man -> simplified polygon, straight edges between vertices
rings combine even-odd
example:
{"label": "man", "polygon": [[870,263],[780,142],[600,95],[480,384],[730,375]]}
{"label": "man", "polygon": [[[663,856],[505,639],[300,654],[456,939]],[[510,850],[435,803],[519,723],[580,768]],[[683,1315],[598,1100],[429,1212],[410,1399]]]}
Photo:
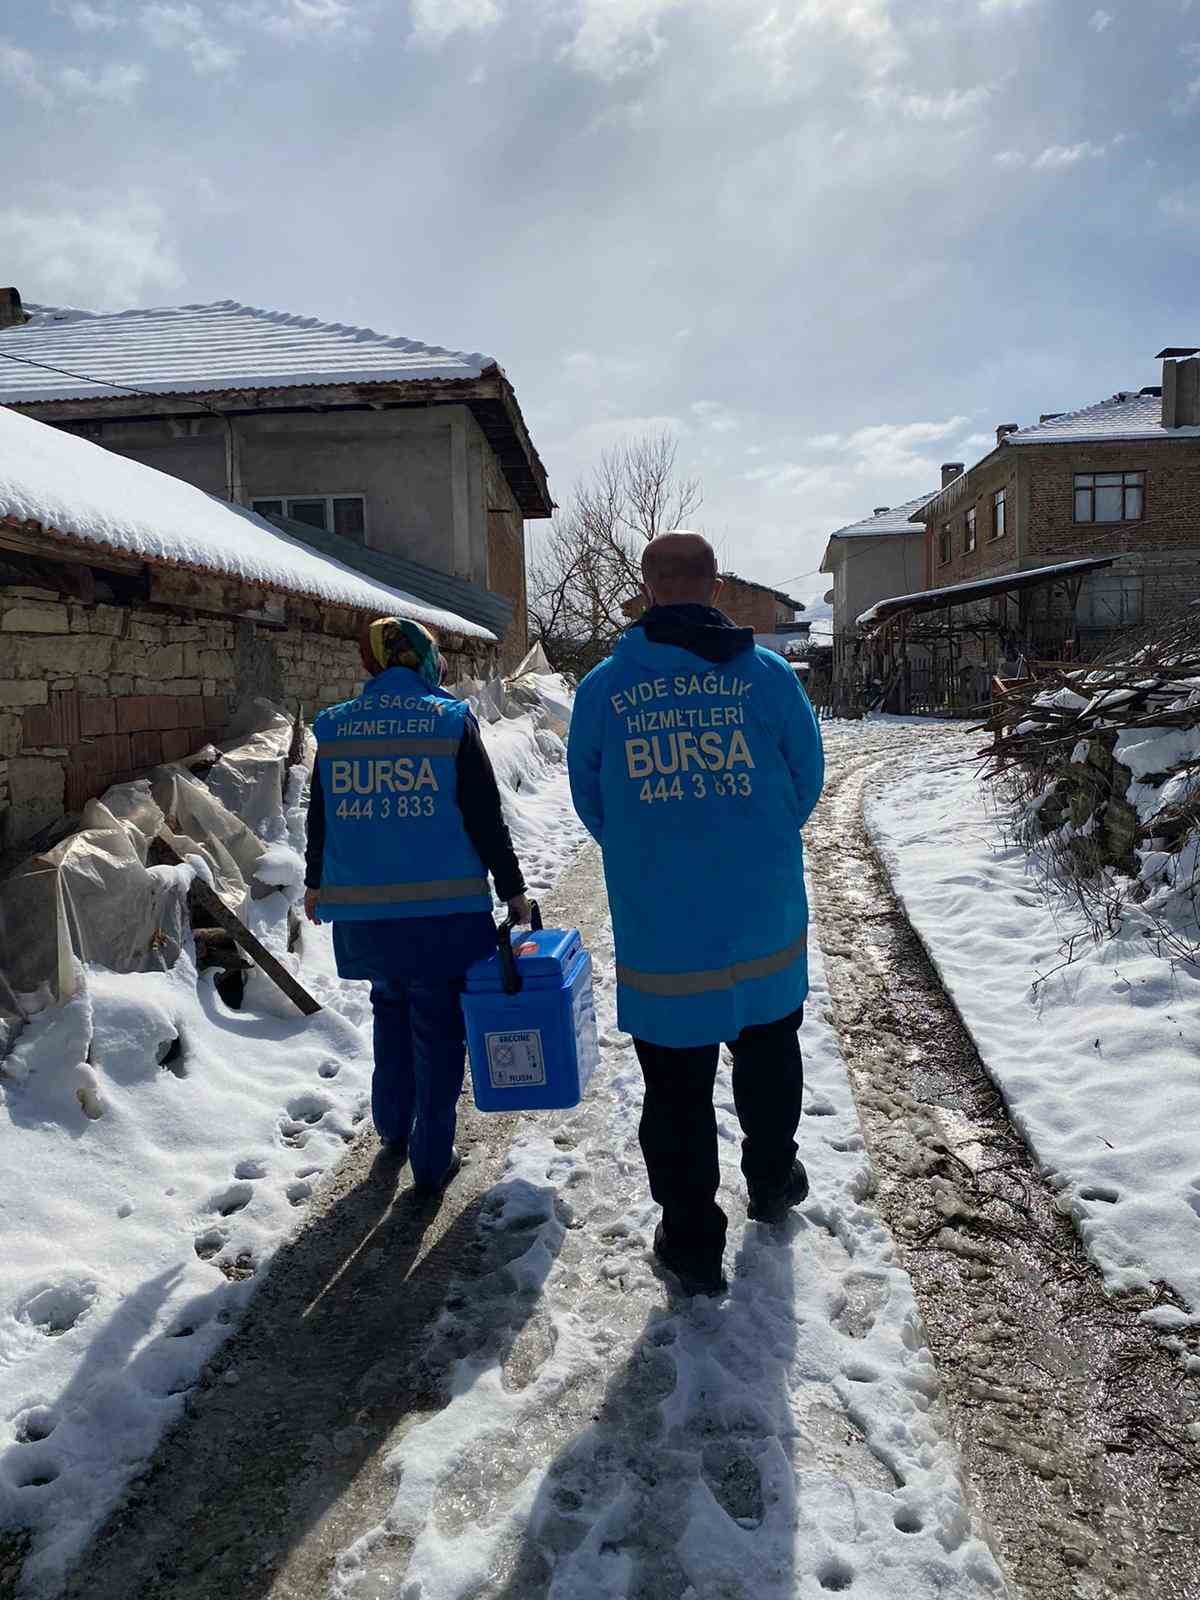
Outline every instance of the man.
{"label": "man", "polygon": [[788,665],[713,607],[721,586],[712,547],[698,534],[679,529],[652,540],[643,552],[642,575],[649,608],[578,688],[570,731],[569,768],[575,808],[602,848],[616,945],[619,1026],[632,1034],[646,1084],[640,1135],[653,1197],[663,1209],[653,1249],[689,1292],[721,1293],[725,1286],[722,1264],[727,1218],[716,1202],[719,1170],[713,1090],[721,1040],[729,1043],[751,1219],[776,1222],[807,1195],[807,1178],[794,1141],[801,1111],[802,1063],[797,1033],[807,992],[806,904],[800,831],[821,792],[824,768],[818,726],[806,696]]}
{"label": "man", "polygon": [[528,921],[530,910],[491,765],[470,708],[440,688],[445,668],[433,633],[412,620],[389,617],[373,621],[363,638],[363,662],[369,679],[361,696],[321,712],[314,724],[318,745],[308,816],[305,910],[311,921],[331,920],[338,972],[343,978],[370,979],[374,1021],[373,1120],[387,1156],[399,1166],[410,1157],[415,1188],[427,1198],[440,1193],[461,1168],[455,1145],[456,1107],[464,1076],[465,1028],[459,999],[467,967],[494,950],[496,935],[487,872],[516,921]]}

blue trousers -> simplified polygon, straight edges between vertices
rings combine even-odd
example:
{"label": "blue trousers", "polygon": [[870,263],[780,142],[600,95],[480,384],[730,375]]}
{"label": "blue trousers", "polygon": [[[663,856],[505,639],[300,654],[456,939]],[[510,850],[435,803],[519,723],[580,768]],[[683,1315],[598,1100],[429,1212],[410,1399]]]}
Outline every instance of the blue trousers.
{"label": "blue trousers", "polygon": [[407,1148],[415,1184],[433,1186],[443,1177],[451,1160],[456,1124],[456,1109],[465,1074],[465,1026],[459,998],[463,985],[460,979],[421,980],[396,978],[372,983],[371,997],[374,1013],[374,1068],[372,1084],[372,1115],[379,1137]]}

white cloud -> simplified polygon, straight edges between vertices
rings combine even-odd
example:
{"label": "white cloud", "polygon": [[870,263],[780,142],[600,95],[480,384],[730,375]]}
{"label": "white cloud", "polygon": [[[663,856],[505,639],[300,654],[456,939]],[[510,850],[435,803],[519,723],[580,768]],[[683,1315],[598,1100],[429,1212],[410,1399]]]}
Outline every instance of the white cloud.
{"label": "white cloud", "polygon": [[996,153],[993,157],[994,163],[1001,167],[1011,169],[1021,167],[1027,164],[1027,158],[1023,153],[1013,150],[1004,150]]}
{"label": "white cloud", "polygon": [[681,0],[582,0],[577,30],[562,54],[577,70],[606,82],[612,82],[647,68],[659,58],[665,48],[665,41],[657,26],[666,14],[681,4]]}
{"label": "white cloud", "polygon": [[5,84],[29,100],[49,108],[65,100],[79,104],[89,102],[128,103],[144,79],[144,71],[138,65],[111,63],[95,72],[72,66],[46,69],[29,50],[0,39],[0,84]]}
{"label": "white cloud", "polygon": [[1029,9],[1038,4],[1040,0],[980,0],[980,12],[986,15],[1006,15],[1022,12]]}
{"label": "white cloud", "polygon": [[794,88],[802,67],[811,61],[813,34],[825,29],[851,39],[869,70],[879,76],[904,60],[905,50],[891,15],[890,0],[798,0],[789,6],[772,6],[744,35],[740,48],[766,73],[766,86],[777,95]]}
{"label": "white cloud", "polygon": [[700,424],[713,433],[722,434],[737,431],[741,425],[738,418],[720,402],[703,400],[691,403],[690,411]]}
{"label": "white cloud", "polygon": [[689,431],[687,424],[681,417],[670,415],[615,417],[587,424],[574,432],[566,442],[564,453],[583,461],[592,460],[605,450],[618,446],[627,440],[666,433],[677,436],[686,435]]}
{"label": "white cloud", "polygon": [[624,381],[638,376],[643,370],[643,363],[636,359],[612,355],[604,355],[585,349],[569,352],[565,359],[567,371],[573,381],[595,386],[614,381]]}
{"label": "white cloud", "polygon": [[1082,161],[1097,159],[1105,155],[1109,148],[1108,144],[1084,140],[1068,146],[1052,145],[1045,148],[1035,157],[1032,163],[1035,170],[1057,170],[1073,166]]}
{"label": "white cloud", "polygon": [[890,87],[876,87],[867,94],[868,100],[882,110],[892,110],[915,121],[949,122],[970,117],[980,110],[993,96],[995,89],[993,85],[981,84],[968,89],[951,89],[936,95],[900,91]]}
{"label": "white cloud", "polygon": [[1173,220],[1191,224],[1200,223],[1200,185],[1172,191],[1161,196],[1158,203],[1161,211]]}
{"label": "white cloud", "polygon": [[56,75],[56,81],[65,93],[80,101],[92,100],[128,104],[146,77],[140,65],[111,63],[94,73],[75,67],[60,68]]}
{"label": "white cloud", "polygon": [[422,43],[436,47],[453,35],[462,32],[481,32],[496,25],[501,19],[502,13],[497,0],[413,0],[412,15],[415,36]]}
{"label": "white cloud", "polygon": [[781,462],[754,468],[744,474],[746,480],[793,494],[829,495],[833,504],[851,505],[869,498],[870,485],[890,484],[887,494],[900,498],[896,490],[911,487],[917,493],[936,482],[937,455],[930,456],[929,449],[957,436],[970,419],[960,415],[940,421],[869,425],[842,436],[836,433],[813,436],[805,441],[806,447],[824,454],[824,461]]}
{"label": "white cloud", "polygon": [[0,38],[0,82],[15,90],[29,99],[48,104],[53,100],[43,79],[36,59],[30,51]]}
{"label": "white cloud", "polygon": [[231,14],[253,22],[268,32],[280,37],[296,40],[343,31],[354,19],[354,0],[274,0],[269,5],[260,5],[249,16],[231,7]]}
{"label": "white cloud", "polygon": [[167,235],[164,216],[159,208],[136,197],[89,196],[85,199],[51,195],[42,204],[10,206],[0,210],[0,235],[5,241],[5,268],[31,301],[88,305],[98,308],[116,308],[138,303],[146,294],[169,290],[182,280],[182,273]]}
{"label": "white cloud", "polygon": [[1091,16],[1089,20],[1089,26],[1098,33],[1106,31],[1111,25],[1115,19],[1113,14],[1103,9],[1097,9]]}
{"label": "white cloud", "polygon": [[85,33],[94,33],[115,31],[123,25],[123,19],[112,11],[100,9],[84,0],[75,0],[75,3],[69,4],[66,9],[70,19],[78,30]]}
{"label": "white cloud", "polygon": [[199,7],[184,0],[184,4],[160,3],[144,5],[141,12],[142,25],[153,43],[161,49],[179,49],[189,58],[194,72],[201,76],[214,75],[231,70],[241,55],[240,49],[222,42],[209,32]]}

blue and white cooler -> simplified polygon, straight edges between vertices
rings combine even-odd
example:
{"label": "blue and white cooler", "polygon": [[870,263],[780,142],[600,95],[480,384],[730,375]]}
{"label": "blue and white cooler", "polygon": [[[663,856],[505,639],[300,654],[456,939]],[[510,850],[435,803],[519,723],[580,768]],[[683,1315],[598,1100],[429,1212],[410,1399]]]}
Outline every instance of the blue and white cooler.
{"label": "blue and white cooler", "polygon": [[578,1104],[599,1058],[590,955],[584,950],[578,929],[545,929],[535,902],[530,932],[519,932],[507,920],[497,931],[497,952],[469,968],[462,998],[475,1103],[480,1112],[570,1108]]}

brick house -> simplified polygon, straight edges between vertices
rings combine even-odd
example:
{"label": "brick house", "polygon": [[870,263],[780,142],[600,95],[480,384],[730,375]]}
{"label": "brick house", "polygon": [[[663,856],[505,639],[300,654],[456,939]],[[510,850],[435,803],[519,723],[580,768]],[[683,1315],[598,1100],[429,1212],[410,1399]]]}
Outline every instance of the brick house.
{"label": "brick house", "polygon": [[0,854],[21,845],[110,786],[164,762],[178,761],[222,737],[231,716],[257,697],[312,712],[355,693],[362,676],[358,639],[365,621],[383,612],[414,616],[437,627],[454,676],[489,676],[494,670],[498,639],[484,627],[449,610],[421,605],[412,596],[317,553],[249,510],[212,498],[189,485],[0,406]]}
{"label": "brick house", "polygon": [[0,358],[0,402],[284,523],[295,536],[309,526],[322,549],[374,576],[376,555],[409,562],[406,588],[419,596],[429,572],[455,579],[460,608],[468,585],[478,591],[477,620],[496,632],[497,602],[503,607],[501,666],[514,666],[527,649],[524,519],[548,517],[553,511],[545,472],[525,426],[512,386],[494,359],[227,302],[107,315],[22,306],[15,290],[0,290]]}
{"label": "brick house", "polygon": [[[720,607],[738,627],[751,627],[757,635],[780,639],[795,622],[796,613],[803,610],[805,603],[770,587],[727,572],[721,574],[722,588],[719,598]],[[646,607],[645,597],[640,593],[622,604],[622,610],[631,620],[641,616]],[[775,643],[769,648],[779,648]]]}
{"label": "brick house", "polygon": [[[993,602],[999,620],[1032,656],[1058,657],[1067,646],[1085,656],[1101,647],[1115,629],[1154,619],[1200,589],[1200,363],[1194,353],[1164,353],[1163,385],[1125,393],[1072,413],[1044,414],[1035,426],[1004,425],[997,430],[997,446],[966,472],[956,475],[911,516],[924,530],[924,589],[934,589],[1089,557],[1114,557],[1113,565],[1084,578],[1072,613],[1060,589],[1044,588]],[[999,635],[988,646],[994,661]]]}

